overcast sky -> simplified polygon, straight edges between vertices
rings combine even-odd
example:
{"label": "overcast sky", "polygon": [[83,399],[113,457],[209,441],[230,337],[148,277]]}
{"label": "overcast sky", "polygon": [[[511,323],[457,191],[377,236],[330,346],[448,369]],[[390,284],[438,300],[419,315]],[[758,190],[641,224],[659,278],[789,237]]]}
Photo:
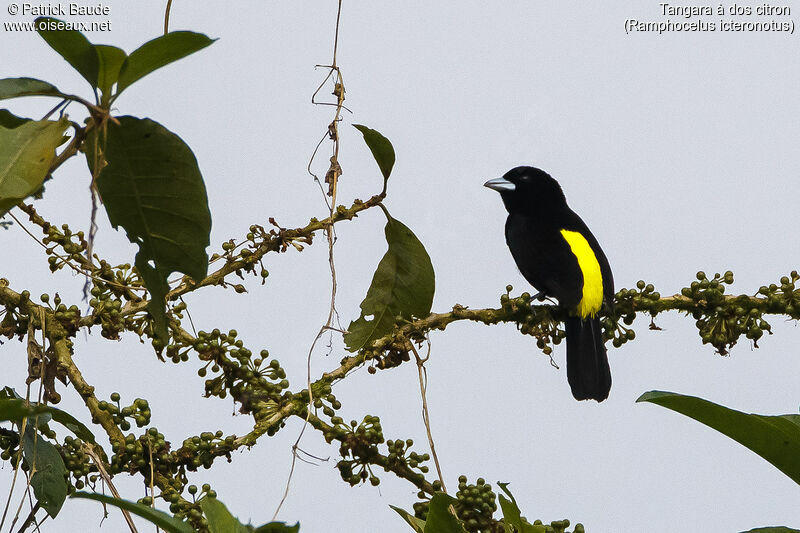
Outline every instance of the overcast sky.
{"label": "overcast sky", "polygon": [[[800,58],[796,33],[769,31],[626,32],[626,20],[692,22],[699,18],[664,17],[658,1],[570,2],[376,2],[344,0],[338,57],[351,110],[342,126],[340,203],[380,192],[381,177],[352,122],[375,127],[392,141],[398,156],[385,205],[425,243],[437,274],[434,311],[447,311],[456,303],[474,308],[496,307],[507,283],[518,293],[530,289],[516,268],[502,236],[505,212],[498,195],[481,184],[520,164],[539,166],[560,180],[570,205],[589,224],[608,256],[619,289],[647,279],[664,295],[678,293],[699,271],[735,271],[734,294],[751,294],[800,266],[796,180],[800,172]],[[573,400],[563,367],[556,371],[531,339],[508,327],[458,323],[432,335],[428,396],[433,434],[448,487],[455,488],[459,474],[508,483],[528,519],[581,521],[590,532],[740,531],[767,524],[800,527],[799,487],[758,456],[712,430],[661,407],[633,402],[643,392],[656,389],[697,395],[739,410],[769,414],[797,413],[800,402],[800,329],[778,316],[756,350],[744,339],[724,358],[702,345],[692,319],[671,313],[655,319],[663,331],[648,331],[646,317],[636,320],[637,340],[609,352],[614,386],[603,404]],[[331,57],[336,2],[206,1],[200,3],[173,2],[170,28],[198,31],[219,39],[214,45],[137,83],[117,101],[115,113],[151,117],[182,137],[194,150],[206,182],[213,219],[212,250],[272,216],[283,226],[300,226],[326,213],[322,194],[304,170],[331,117],[332,108],[311,106],[310,99]],[[268,285],[248,281],[248,296],[213,287],[186,298],[198,329],[235,328],[252,351],[266,348],[282,362],[296,391],[305,380],[305,354],[328,310],[329,276],[324,238],[304,252],[267,256]],[[119,390],[126,405],[138,396],[150,400],[153,424],[175,443],[201,431],[248,432],[252,419],[233,415],[231,400],[204,400],[197,360],[180,365],[158,363],[151,349],[128,334],[120,344],[102,339],[97,330],[77,342],[75,360],[100,397]],[[349,488],[334,469],[338,450],[307,431],[301,448],[328,461],[316,466],[299,463],[280,520],[300,521],[303,533],[409,531],[388,505],[411,509],[416,490],[384,473],[380,487]],[[300,421],[292,419],[277,436],[191,477],[194,483],[209,482],[234,514],[259,524],[269,521],[283,492]],[[416,371],[411,364],[370,376],[363,368],[335,387],[345,420],[380,415],[386,438],[414,438],[421,453],[426,448]],[[382,214],[374,210],[337,226],[338,307],[345,325],[354,318],[384,248]],[[50,276],[42,249],[17,227],[1,232],[0,272],[14,290],[59,291],[66,302],[78,304],[83,280],[66,273]],[[50,80],[66,92],[88,95],[86,84],[35,33],[0,32],[0,77],[29,76]],[[111,15],[67,20],[111,20],[111,31],[87,33],[90,40],[132,49],[162,32],[164,1],[107,2]],[[85,228],[89,217],[88,172],[77,157],[58,172],[37,208],[50,221]],[[49,531],[98,531],[103,511],[94,502],[69,501]],[[131,261],[136,249],[101,216],[96,252],[119,263]],[[25,346],[6,341],[0,348],[4,384],[24,390]],[[15,113],[38,118],[53,104],[47,99],[2,102]],[[332,355],[313,354],[313,377],[336,367],[345,351],[336,338]],[[798,4],[789,17],[705,16],[703,21],[796,21]],[[62,407],[89,423],[77,393],[63,389]],[[129,500],[144,495],[141,480],[116,477],[117,486]],[[123,531],[125,522],[113,510],[101,531]],[[9,486],[11,472],[7,466],[0,473],[0,487]],[[564,345],[555,349],[555,361],[564,363]],[[22,19],[1,11],[2,22]],[[327,154],[316,168],[324,173]]]}

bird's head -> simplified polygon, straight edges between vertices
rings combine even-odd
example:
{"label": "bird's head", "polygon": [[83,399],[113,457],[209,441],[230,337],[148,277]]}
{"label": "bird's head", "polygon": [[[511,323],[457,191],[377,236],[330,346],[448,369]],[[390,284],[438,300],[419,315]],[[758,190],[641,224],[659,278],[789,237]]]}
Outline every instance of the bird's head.
{"label": "bird's head", "polygon": [[566,201],[562,190],[557,181],[544,171],[534,167],[520,166],[509,171],[502,177],[489,180],[483,185],[499,192],[509,213],[542,214],[566,207]]}

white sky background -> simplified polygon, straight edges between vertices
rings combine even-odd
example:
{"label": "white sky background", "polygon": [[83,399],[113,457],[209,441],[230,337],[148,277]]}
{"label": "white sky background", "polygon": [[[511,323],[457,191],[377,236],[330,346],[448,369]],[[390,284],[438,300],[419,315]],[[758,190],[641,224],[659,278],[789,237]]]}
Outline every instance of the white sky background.
{"label": "white sky background", "polygon": [[[398,156],[385,205],[425,243],[438,277],[434,311],[447,311],[456,302],[473,308],[497,307],[506,283],[527,291],[502,238],[505,211],[497,194],[481,185],[520,163],[542,167],[560,180],[570,204],[592,228],[610,260],[619,289],[647,279],[665,296],[692,282],[695,271],[735,271],[732,292],[750,294],[800,266],[797,205],[800,72],[798,36],[781,33],[624,33],[624,19],[663,20],[658,2],[458,2],[375,2],[344,0],[338,57],[351,110],[342,126],[340,204],[379,192],[382,178],[352,122],[375,127],[392,141]],[[692,394],[747,412],[778,414],[797,412],[800,332],[795,323],[773,318],[774,335],[763,338],[757,351],[744,340],[724,359],[702,344],[691,318],[669,313],[656,319],[663,332],[647,331],[647,317],[636,320],[637,340],[609,353],[614,380],[609,399],[601,404],[573,401],[563,368],[556,372],[530,339],[509,327],[458,323],[432,335],[428,396],[433,434],[448,486],[454,492],[459,473],[508,483],[528,518],[580,520],[590,532],[740,531],[767,524],[800,527],[797,485],[758,456],[716,432],[666,409],[633,401],[652,388]],[[326,213],[321,193],[304,168],[332,116],[332,108],[311,106],[309,97],[326,73],[313,65],[330,62],[336,2],[176,2],[172,7],[171,28],[198,31],[220,39],[210,47],[139,82],[118,99],[116,113],[153,118],[183,138],[194,149],[206,182],[214,222],[211,251],[273,215],[282,226],[296,227]],[[303,387],[307,350],[328,309],[329,277],[323,236],[304,252],[267,255],[268,284],[247,279],[248,296],[213,287],[187,297],[196,326],[206,330],[235,328],[254,353],[265,347],[285,366],[294,391]],[[98,329],[77,344],[75,360],[100,397],[119,390],[126,405],[138,396],[149,399],[155,425],[177,446],[186,436],[217,430],[241,435],[251,428],[251,418],[231,415],[231,400],[203,400],[197,360],[180,365],[158,363],[151,349],[128,336],[120,343],[103,340]],[[301,532],[410,531],[388,504],[411,509],[416,489],[386,473],[379,488],[347,486],[336,471],[337,449],[311,430],[302,441],[303,450],[331,460],[316,467],[299,462],[280,520],[301,521]],[[259,524],[270,520],[283,491],[300,420],[292,419],[276,438],[262,438],[258,445],[191,477],[198,485],[209,481],[234,515]],[[411,364],[371,376],[363,368],[335,387],[345,420],[379,414],[386,438],[414,438],[418,452],[427,451],[415,366]],[[337,227],[338,307],[345,327],[355,316],[384,248],[382,213],[375,209]],[[82,279],[66,273],[50,276],[42,249],[17,227],[1,233],[0,276],[35,295],[58,289],[66,302],[78,304]],[[0,77],[29,76],[49,80],[66,92],[88,95],[86,83],[34,33],[0,32]],[[59,171],[36,208],[51,221],[85,228],[89,217],[88,172],[77,157]],[[162,32],[163,1],[110,2],[113,32],[87,34],[91,40],[132,49]],[[125,522],[113,511],[101,529],[102,508],[93,502],[67,501],[59,518],[43,531],[121,531]],[[136,249],[101,216],[96,251],[116,262],[131,261]],[[24,390],[24,345],[6,341],[0,348],[4,384]],[[312,359],[313,377],[336,367],[344,351],[338,338],[329,357],[322,345]],[[17,114],[39,117],[53,104],[44,98],[2,102]],[[62,407],[89,423],[77,394],[62,388]],[[114,478],[129,500],[143,495],[140,478]],[[0,473],[3,499],[12,475],[7,465]],[[317,169],[323,176],[329,154],[322,151]],[[564,345],[555,350],[556,361],[564,363]],[[25,19],[8,15],[3,6],[1,21]],[[800,6],[789,4],[797,21]]]}

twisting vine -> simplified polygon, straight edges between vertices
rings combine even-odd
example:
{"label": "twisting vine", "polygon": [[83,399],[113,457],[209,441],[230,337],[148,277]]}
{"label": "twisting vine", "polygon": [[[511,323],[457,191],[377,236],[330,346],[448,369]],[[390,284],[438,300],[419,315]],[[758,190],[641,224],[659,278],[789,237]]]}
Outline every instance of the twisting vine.
{"label": "twisting vine", "polygon": [[[338,0],[333,51],[331,64],[326,66],[328,73],[320,85],[312,95],[312,104],[318,104],[315,99],[317,95],[333,75],[334,87],[333,94],[336,98],[334,117],[328,126],[327,131],[314,150],[308,164],[308,171],[320,186],[329,211],[329,220],[333,221],[335,208],[337,204],[338,182],[342,169],[339,160],[340,143],[339,124],[344,107],[345,91],[342,74],[337,62],[337,58],[342,0]],[[273,521],[277,518],[279,512],[287,498],[300,450],[299,445],[311,418],[315,399],[311,381],[311,362],[314,350],[318,342],[326,332],[333,330],[342,331],[341,327],[335,328],[333,322],[337,314],[336,305],[337,279],[334,255],[334,248],[336,237],[334,226],[332,222],[324,227],[328,248],[328,261],[331,279],[331,285],[328,314],[325,322],[320,328],[310,346],[306,360],[306,382],[309,399],[306,411],[306,417],[297,438],[292,446],[292,460],[284,492],[273,515]],[[332,142],[332,153],[324,181],[328,186],[327,192],[323,189],[320,180],[311,170],[316,154],[326,137]],[[302,452],[310,457],[321,460],[306,452]]]}

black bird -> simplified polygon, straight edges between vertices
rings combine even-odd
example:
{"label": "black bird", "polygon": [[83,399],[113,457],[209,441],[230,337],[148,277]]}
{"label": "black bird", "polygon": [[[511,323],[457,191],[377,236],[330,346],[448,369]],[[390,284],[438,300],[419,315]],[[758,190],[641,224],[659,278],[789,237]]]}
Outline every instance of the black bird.
{"label": "black bird", "polygon": [[534,298],[545,296],[555,297],[561,307],[570,312],[565,324],[567,348],[567,376],[574,397],[578,400],[593,399],[600,402],[607,398],[611,387],[611,375],[599,319],[596,315],[604,303],[613,308],[614,285],[612,273],[607,259],[596,239],[581,218],[569,208],[562,190],[557,181],[544,171],[533,167],[521,166],[508,171],[503,177],[487,181],[484,185],[499,192],[509,213],[505,227],[506,242],[521,273],[539,292]]}

